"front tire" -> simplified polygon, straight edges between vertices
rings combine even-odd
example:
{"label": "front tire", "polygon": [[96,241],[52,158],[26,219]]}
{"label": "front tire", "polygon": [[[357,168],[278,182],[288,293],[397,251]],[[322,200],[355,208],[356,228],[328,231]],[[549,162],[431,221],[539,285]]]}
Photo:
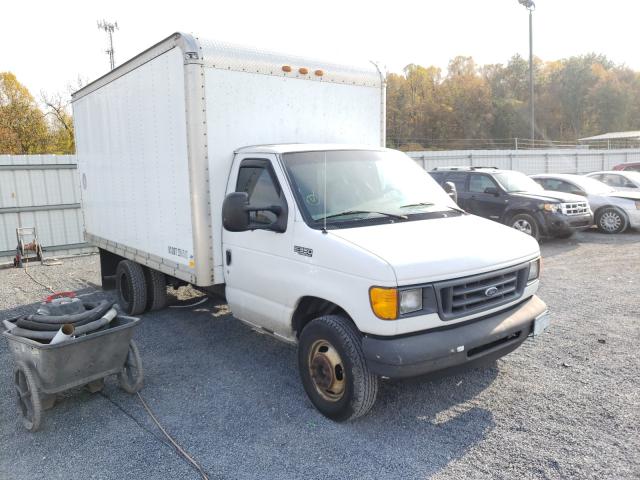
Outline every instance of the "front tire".
{"label": "front tire", "polygon": [[525,214],[518,214],[511,217],[509,222],[509,226],[518,230],[531,236],[537,240],[540,238],[540,229],[537,222],[531,215]]}
{"label": "front tire", "polygon": [[338,315],[326,315],[313,320],[301,332],[298,348],[298,362],[300,375],[305,391],[316,408],[324,415],[332,420],[340,422],[354,419],[367,413],[375,403],[378,389],[378,378],[368,370],[361,345],[361,334],[348,318]]}
{"label": "front tire", "polygon": [[628,221],[625,215],[617,209],[609,207],[604,209],[597,213],[596,223],[599,230],[604,233],[613,234],[622,233],[628,227]]}

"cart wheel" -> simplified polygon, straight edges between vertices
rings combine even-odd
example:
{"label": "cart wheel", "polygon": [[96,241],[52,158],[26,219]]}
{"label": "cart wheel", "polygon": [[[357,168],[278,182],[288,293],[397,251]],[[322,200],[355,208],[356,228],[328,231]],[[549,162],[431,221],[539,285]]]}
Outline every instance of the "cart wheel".
{"label": "cart wheel", "polygon": [[28,366],[23,363],[18,363],[14,370],[14,382],[16,390],[18,407],[23,418],[23,424],[27,430],[34,432],[39,429],[41,419],[42,407],[34,374]]}
{"label": "cart wheel", "polygon": [[131,339],[126,360],[122,370],[118,376],[120,387],[125,391],[132,394],[137,392],[142,388],[143,382],[143,371],[142,364],[138,348],[135,342]]}

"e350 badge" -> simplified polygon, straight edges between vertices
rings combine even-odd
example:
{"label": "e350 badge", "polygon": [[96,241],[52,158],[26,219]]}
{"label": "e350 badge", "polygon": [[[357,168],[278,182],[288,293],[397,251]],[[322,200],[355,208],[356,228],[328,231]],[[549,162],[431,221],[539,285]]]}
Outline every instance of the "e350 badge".
{"label": "e350 badge", "polygon": [[314,256],[313,255],[313,249],[294,245],[294,252],[299,254],[300,255],[310,257]]}

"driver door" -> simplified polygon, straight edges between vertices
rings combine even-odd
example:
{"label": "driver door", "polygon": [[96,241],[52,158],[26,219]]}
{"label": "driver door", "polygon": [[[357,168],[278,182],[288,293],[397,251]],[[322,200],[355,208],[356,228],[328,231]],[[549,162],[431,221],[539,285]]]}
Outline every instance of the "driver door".
{"label": "driver door", "polygon": [[[288,207],[294,205],[290,192],[283,189],[286,182],[274,155],[246,156],[235,158],[226,192],[246,192],[249,197],[249,206],[277,205],[282,207],[286,231],[282,232],[258,229],[252,231],[232,232],[223,229],[222,233],[224,257],[225,291],[228,302],[235,316],[240,319],[283,335],[288,335],[289,327],[286,315],[287,293],[288,269],[291,265],[291,260],[293,249],[293,210]],[[251,212],[251,223],[267,226],[277,219],[276,215],[269,211]]]}

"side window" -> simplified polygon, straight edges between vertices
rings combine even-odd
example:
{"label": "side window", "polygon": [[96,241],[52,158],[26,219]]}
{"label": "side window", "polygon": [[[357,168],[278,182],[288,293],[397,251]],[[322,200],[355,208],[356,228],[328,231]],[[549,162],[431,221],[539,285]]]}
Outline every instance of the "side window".
{"label": "side window", "polygon": [[449,182],[454,183],[458,192],[462,192],[466,191],[466,185],[467,173],[463,172],[450,172],[446,177],[440,181],[440,183]]}
{"label": "side window", "polygon": [[488,175],[480,174],[471,174],[469,184],[469,191],[475,193],[484,193],[486,188],[497,188],[496,184]]}
{"label": "side window", "polygon": [[579,188],[567,182],[561,180],[553,179],[545,179],[543,185],[546,190],[563,192],[567,193],[571,193],[579,190]]}
{"label": "side window", "polygon": [[626,182],[626,179],[620,175],[612,174],[607,174],[602,176],[602,181],[608,185],[614,187],[624,187]]}
{"label": "side window", "polygon": [[[246,160],[241,163],[238,175],[236,190],[238,192],[246,192],[249,196],[249,202],[250,206],[274,206],[272,205],[284,206],[284,201],[279,184],[272,171],[269,162],[265,160]],[[269,224],[277,220],[277,216],[273,213],[269,211],[250,212],[252,222],[264,224]]]}
{"label": "side window", "polygon": [[589,177],[599,181],[605,181],[603,177],[605,176],[602,174],[594,174],[596,175],[592,175]]}

